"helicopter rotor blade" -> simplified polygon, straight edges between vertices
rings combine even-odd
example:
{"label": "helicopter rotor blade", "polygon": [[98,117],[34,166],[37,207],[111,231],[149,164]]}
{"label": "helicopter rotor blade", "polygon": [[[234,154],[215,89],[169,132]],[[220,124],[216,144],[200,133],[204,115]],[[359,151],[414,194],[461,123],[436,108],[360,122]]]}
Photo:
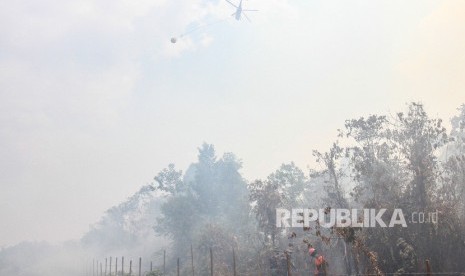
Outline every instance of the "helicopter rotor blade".
{"label": "helicopter rotor blade", "polygon": [[244,9],[241,11],[245,12],[243,11],[249,12],[253,12],[258,11],[260,10],[252,9],[253,10],[248,9]]}
{"label": "helicopter rotor blade", "polygon": [[235,8],[239,8],[237,6],[228,0],[224,0],[227,2],[231,5],[235,7]]}
{"label": "helicopter rotor blade", "polygon": [[242,12],[242,16],[243,14],[244,16],[249,22],[250,24],[251,22],[251,21],[249,17],[247,16],[245,12]]}

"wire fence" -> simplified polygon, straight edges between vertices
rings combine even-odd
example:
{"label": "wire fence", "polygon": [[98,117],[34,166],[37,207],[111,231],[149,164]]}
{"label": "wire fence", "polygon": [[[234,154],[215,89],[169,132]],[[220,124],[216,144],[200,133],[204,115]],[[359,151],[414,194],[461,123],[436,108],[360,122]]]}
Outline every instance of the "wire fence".
{"label": "wire fence", "polygon": [[[209,266],[208,273],[197,271],[195,266],[194,257],[194,253],[191,247],[190,256],[185,256],[182,258],[176,258],[174,269],[171,264],[168,269],[167,263],[166,252],[164,249],[162,259],[160,257],[156,260],[146,259],[139,257],[134,260],[130,258],[120,257],[107,257],[103,259],[95,259],[88,261],[83,270],[83,276],[146,276],[155,271],[160,274],[151,274],[154,275],[164,275],[177,276],[184,275],[193,276],[197,275],[206,276],[217,276],[230,275],[235,276],[242,275],[247,276],[256,275],[295,276],[321,275],[330,276],[376,276],[383,275],[387,276],[392,275],[423,275],[427,276],[440,275],[446,275],[465,276],[465,272],[434,272],[432,271],[428,260],[425,260],[425,270],[421,272],[401,273],[383,273],[379,274],[373,273],[355,273],[351,274],[337,273],[332,273],[328,270],[324,272],[315,273],[315,267],[305,265],[306,269],[296,268],[293,264],[287,254],[286,265],[278,269],[264,269],[260,266],[261,260],[257,260],[257,270],[253,273],[242,273],[236,268],[237,258],[236,254],[233,248],[231,259],[232,265],[228,274],[221,273],[215,273],[214,251],[210,248],[208,261],[205,265]],[[181,263],[184,264],[183,274],[181,274]],[[186,266],[191,266],[187,270]]]}

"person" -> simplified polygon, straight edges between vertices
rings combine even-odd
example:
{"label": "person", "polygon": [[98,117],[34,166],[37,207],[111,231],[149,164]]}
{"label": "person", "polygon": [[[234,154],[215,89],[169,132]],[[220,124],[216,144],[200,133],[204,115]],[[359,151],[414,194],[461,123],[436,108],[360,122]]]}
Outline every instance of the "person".
{"label": "person", "polygon": [[328,264],[323,255],[318,254],[315,248],[310,244],[308,244],[308,248],[310,256],[311,256],[312,260],[314,259],[315,267],[315,271],[314,275],[321,276],[326,276],[326,273]]}
{"label": "person", "polygon": [[277,276],[286,275],[287,271],[287,265],[286,256],[282,253],[281,252],[276,250],[272,256],[270,257],[270,261],[271,275],[273,276]]}

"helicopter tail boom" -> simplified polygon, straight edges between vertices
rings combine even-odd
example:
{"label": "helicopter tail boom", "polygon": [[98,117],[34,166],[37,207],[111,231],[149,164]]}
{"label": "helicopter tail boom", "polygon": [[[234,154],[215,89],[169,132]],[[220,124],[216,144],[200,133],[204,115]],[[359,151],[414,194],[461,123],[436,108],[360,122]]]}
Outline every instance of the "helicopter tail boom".
{"label": "helicopter tail boom", "polygon": [[224,0],[227,2],[231,5],[236,8],[239,8],[237,6],[230,1],[228,0]]}

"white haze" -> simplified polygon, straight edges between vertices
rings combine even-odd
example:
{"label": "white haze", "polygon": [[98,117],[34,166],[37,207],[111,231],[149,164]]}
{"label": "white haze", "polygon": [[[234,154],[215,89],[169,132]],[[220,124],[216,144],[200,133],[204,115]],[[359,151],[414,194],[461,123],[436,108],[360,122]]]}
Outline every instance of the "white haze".
{"label": "white haze", "polygon": [[[228,17],[232,10],[224,1],[124,1],[60,1],[56,0],[34,1],[0,1],[0,201],[0,247],[10,247],[23,241],[39,242],[46,240],[56,244],[49,250],[63,262],[80,258],[80,249],[74,250],[72,255],[62,253],[70,248],[58,242],[80,239],[104,214],[105,210],[122,202],[145,184],[152,182],[153,176],[172,161],[184,169],[195,159],[197,147],[204,141],[215,144],[219,152],[232,151],[244,161],[244,175],[250,180],[265,176],[284,162],[294,161],[302,168],[314,164],[310,150],[325,148],[345,119],[364,115],[400,110],[408,100],[421,100],[431,114],[450,119],[455,108],[465,101],[464,11],[464,1],[331,1],[251,0],[244,3],[261,11],[251,15],[252,24],[230,20],[200,29],[172,45],[169,40],[197,26]],[[52,265],[39,263],[46,270]]]}

